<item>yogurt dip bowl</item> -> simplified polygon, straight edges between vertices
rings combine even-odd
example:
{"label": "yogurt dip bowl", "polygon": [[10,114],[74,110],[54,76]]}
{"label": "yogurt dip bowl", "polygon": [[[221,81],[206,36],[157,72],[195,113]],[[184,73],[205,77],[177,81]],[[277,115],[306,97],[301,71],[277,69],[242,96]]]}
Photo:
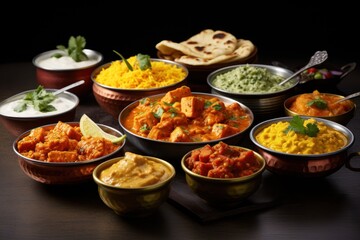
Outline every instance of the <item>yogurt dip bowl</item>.
{"label": "yogurt dip bowl", "polygon": [[59,58],[53,57],[54,54],[59,54],[63,52],[57,49],[44,52],[34,57],[32,62],[36,69],[36,78],[38,83],[47,88],[57,88],[59,89],[77,81],[84,80],[85,82],[84,84],[69,91],[75,94],[79,97],[84,97],[92,93],[92,85],[91,74],[96,67],[102,62],[103,58],[102,54],[96,51],[88,49],[84,49],[83,52],[88,56],[88,60],[77,62],[73,60],[68,56],[63,56]]}
{"label": "yogurt dip bowl", "polygon": [[[51,103],[56,109],[55,111],[47,112],[40,112],[35,110],[32,106],[28,106],[25,111],[19,112],[14,111],[14,107],[23,99],[26,94],[30,93],[36,90],[28,90],[10,97],[0,102],[0,121],[4,126],[12,135],[17,136],[25,131],[39,126],[48,124],[53,123],[58,121],[62,121],[66,122],[75,120],[76,109],[79,104],[79,98],[74,94],[67,91],[63,92],[56,96],[55,100]],[[48,92],[54,92],[58,89],[44,89]]]}

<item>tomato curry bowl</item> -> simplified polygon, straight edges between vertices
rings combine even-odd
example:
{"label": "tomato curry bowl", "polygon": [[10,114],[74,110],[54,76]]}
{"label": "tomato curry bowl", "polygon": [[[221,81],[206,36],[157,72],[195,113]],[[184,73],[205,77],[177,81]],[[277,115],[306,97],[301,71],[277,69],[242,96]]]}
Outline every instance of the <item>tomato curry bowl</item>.
{"label": "tomato curry bowl", "polygon": [[195,149],[185,154],[181,161],[181,166],[185,174],[186,183],[193,192],[210,204],[216,206],[230,206],[237,205],[257,191],[261,184],[262,180],[262,174],[265,169],[265,159],[258,153],[250,149],[237,146],[229,145],[221,141],[213,145],[209,144],[197,149]]}
{"label": "tomato curry bowl", "polygon": [[188,86],[183,86],[163,94],[155,95],[141,99],[127,106],[119,115],[119,124],[126,133],[128,140],[139,149],[147,154],[179,163],[183,155],[194,148],[198,148],[207,144],[222,141],[230,144],[236,143],[241,139],[252,124],[254,119],[252,111],[246,106],[232,99],[211,94],[192,92]]}

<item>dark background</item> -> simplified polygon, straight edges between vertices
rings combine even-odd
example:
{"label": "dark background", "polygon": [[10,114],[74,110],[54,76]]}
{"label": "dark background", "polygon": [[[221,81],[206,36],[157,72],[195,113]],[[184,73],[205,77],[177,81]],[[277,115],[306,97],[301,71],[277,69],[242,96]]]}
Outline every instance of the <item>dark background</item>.
{"label": "dark background", "polygon": [[144,4],[139,1],[99,1],[95,4],[84,2],[51,1],[51,4],[28,4],[9,3],[10,7],[2,9],[1,20],[1,42],[3,53],[0,58],[1,63],[24,61],[31,61],[34,56],[44,51],[55,49],[58,44],[66,45],[70,36],[83,35],[87,41],[86,48],[96,50],[102,53],[106,61],[119,58],[113,51],[114,49],[126,57],[139,53],[148,54],[156,58],[155,45],[162,40],[166,39],[178,42],[185,40],[205,29],[222,30],[230,32],[238,38],[249,39],[257,46],[259,55],[273,59],[293,57],[303,59],[305,64],[313,53],[318,50],[327,50],[329,54],[329,61],[359,61],[359,55],[359,19],[360,12],[354,5],[344,1],[340,1],[335,4],[328,3],[319,4],[303,1],[288,1],[280,4],[275,1],[245,3],[244,1],[212,1],[200,2],[182,1],[148,2]]}

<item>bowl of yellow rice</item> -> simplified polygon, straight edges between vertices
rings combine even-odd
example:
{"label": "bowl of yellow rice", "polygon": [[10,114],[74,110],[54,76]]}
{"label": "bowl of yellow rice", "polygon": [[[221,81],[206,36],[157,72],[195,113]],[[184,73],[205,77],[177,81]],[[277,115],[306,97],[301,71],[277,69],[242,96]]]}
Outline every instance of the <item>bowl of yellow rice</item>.
{"label": "bowl of yellow rice", "polygon": [[[183,65],[170,60],[150,58],[151,67],[143,70],[140,67],[136,62],[136,56],[132,56],[127,59],[127,62],[121,60],[117,60],[103,64],[94,70],[91,76],[93,83],[93,92],[96,100],[101,107],[115,118],[117,118],[122,109],[129,104],[144,97],[167,92],[185,84],[188,76],[188,69]],[[132,69],[129,69],[128,64],[132,65]]]}

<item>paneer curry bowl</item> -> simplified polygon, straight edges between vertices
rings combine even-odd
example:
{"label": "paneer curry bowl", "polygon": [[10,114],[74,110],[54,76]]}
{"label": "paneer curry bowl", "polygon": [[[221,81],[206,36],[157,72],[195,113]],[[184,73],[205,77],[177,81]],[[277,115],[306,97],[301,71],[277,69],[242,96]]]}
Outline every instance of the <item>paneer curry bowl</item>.
{"label": "paneer curry bowl", "polygon": [[239,140],[243,137],[252,124],[254,119],[252,111],[246,106],[241,103],[229,98],[206,93],[192,92],[188,86],[183,86],[165,93],[146,97],[130,104],[121,111],[118,120],[121,127],[126,134],[127,140],[139,149],[148,155],[158,157],[166,160],[175,164],[179,163],[184,154],[191,150],[205,145],[222,141],[228,144],[237,144]]}
{"label": "paneer curry bowl", "polygon": [[[79,122],[62,122],[60,121],[56,123],[42,126],[27,131],[19,136],[13,143],[13,151],[17,154],[20,167],[26,175],[38,182],[48,184],[67,184],[83,182],[91,179],[94,168],[104,161],[120,155],[125,144],[125,140],[115,143],[105,138],[96,136],[84,136],[80,129]],[[105,132],[118,137],[124,136],[120,131],[106,125],[98,124],[99,127]]]}

